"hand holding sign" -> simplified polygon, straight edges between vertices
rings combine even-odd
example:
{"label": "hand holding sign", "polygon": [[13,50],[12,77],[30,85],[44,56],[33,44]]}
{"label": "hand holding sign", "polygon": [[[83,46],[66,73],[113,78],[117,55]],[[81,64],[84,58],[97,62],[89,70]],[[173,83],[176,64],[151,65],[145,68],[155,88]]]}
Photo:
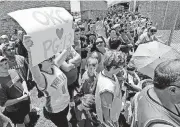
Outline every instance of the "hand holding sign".
{"label": "hand holding sign", "polygon": [[[74,30],[72,29],[73,19],[72,15],[66,10],[64,8],[56,7],[43,7],[41,8],[34,8],[22,10],[20,10],[13,12],[9,13],[10,16],[17,21],[26,32],[26,33],[31,36],[25,36],[24,41],[24,45],[29,52],[31,48],[32,63],[33,65],[34,66],[51,57],[59,52],[61,52],[68,47],[72,46],[74,42]],[[28,24],[27,25],[27,20],[32,23]]]}
{"label": "hand holding sign", "polygon": [[24,35],[23,40],[23,44],[24,46],[27,50],[28,51],[30,52],[30,47],[34,46],[33,45],[33,41],[32,41],[30,36],[28,35]]}

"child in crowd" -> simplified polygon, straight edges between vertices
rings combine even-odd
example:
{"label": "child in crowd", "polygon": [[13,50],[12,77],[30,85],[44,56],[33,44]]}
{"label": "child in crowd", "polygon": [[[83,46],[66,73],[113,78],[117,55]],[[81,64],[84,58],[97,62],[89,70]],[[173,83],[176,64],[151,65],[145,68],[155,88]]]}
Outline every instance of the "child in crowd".
{"label": "child in crowd", "polygon": [[[94,126],[93,123],[94,122],[92,117],[94,117],[93,115],[95,111],[94,96],[96,87],[97,79],[97,74],[96,70],[98,65],[98,60],[95,58],[89,57],[87,60],[87,69],[83,75],[82,78],[81,82],[80,95],[78,95],[79,97],[80,103],[77,107],[76,112],[77,117],[79,121],[78,125],[80,126],[78,127],[92,127]],[[91,103],[90,105],[88,104]]]}
{"label": "child in crowd", "polygon": [[82,77],[81,84],[82,84],[81,91],[82,92],[84,93],[82,94],[94,94],[94,93],[96,86],[97,74],[96,70],[98,65],[98,60],[95,58],[89,57],[87,61],[87,72],[86,70]]}

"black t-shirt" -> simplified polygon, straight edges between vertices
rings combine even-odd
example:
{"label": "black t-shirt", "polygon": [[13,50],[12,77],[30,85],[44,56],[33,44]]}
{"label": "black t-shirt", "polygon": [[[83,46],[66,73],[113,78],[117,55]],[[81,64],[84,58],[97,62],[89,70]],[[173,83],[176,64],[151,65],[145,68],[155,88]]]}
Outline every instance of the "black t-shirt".
{"label": "black t-shirt", "polygon": [[17,51],[18,55],[20,55],[26,58],[28,58],[28,53],[21,40],[18,40],[18,42],[16,44],[17,49],[18,47]]}
{"label": "black t-shirt", "polygon": [[87,55],[88,51],[87,51],[83,48],[87,48],[88,44],[84,42],[81,42],[81,48],[84,50],[81,50],[81,58],[83,59],[87,57]]}

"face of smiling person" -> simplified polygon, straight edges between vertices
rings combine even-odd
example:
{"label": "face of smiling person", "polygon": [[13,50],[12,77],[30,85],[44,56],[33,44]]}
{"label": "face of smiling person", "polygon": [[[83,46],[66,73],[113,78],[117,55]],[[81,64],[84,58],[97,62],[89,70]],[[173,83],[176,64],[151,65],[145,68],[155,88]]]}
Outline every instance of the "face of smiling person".
{"label": "face of smiling person", "polygon": [[11,57],[15,55],[15,48],[12,46],[8,46],[5,50],[5,55],[7,56],[11,56]]}
{"label": "face of smiling person", "polygon": [[99,50],[103,50],[104,48],[104,43],[102,39],[101,38],[97,38],[96,43],[96,45]]}

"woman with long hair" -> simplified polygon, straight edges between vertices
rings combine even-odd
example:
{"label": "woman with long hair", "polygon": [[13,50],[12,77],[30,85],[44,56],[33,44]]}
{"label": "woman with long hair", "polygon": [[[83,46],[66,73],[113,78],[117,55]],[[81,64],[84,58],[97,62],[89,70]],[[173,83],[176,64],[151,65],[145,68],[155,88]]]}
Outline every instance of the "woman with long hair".
{"label": "woman with long hair", "polygon": [[94,44],[93,44],[91,49],[89,53],[88,52],[88,57],[91,57],[99,59],[98,60],[98,66],[97,70],[98,74],[104,67],[103,66],[103,59],[104,53],[105,53],[107,49],[105,48],[106,44],[104,38],[101,36],[97,37],[97,38]]}

